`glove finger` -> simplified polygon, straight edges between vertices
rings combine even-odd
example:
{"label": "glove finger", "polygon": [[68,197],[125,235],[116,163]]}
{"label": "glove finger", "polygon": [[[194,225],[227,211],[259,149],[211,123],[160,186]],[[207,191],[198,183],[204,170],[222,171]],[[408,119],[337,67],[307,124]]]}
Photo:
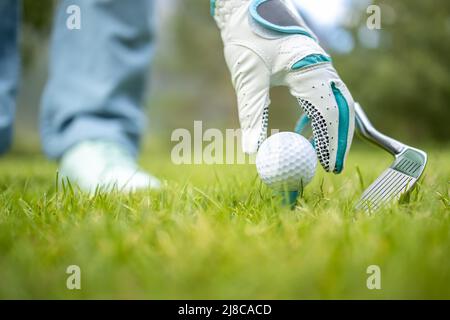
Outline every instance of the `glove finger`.
{"label": "glove finger", "polygon": [[305,114],[303,114],[299,119],[296,124],[295,129],[294,131],[299,134],[302,134],[303,132],[310,123],[310,121],[309,117]]}
{"label": "glove finger", "polygon": [[268,120],[270,99],[269,97],[270,83],[270,74],[266,66],[260,58],[252,51],[244,47],[236,45],[230,45],[225,47],[225,55],[228,66],[232,76],[232,80],[237,96],[239,117],[242,130],[242,148],[245,153],[256,153],[260,144],[266,139],[267,135]]}
{"label": "glove finger", "polygon": [[[309,133],[305,134],[305,130],[311,122],[307,115],[305,114],[303,114],[299,119],[296,124],[294,131],[295,132],[301,135],[305,136]],[[309,140],[310,142],[315,149],[315,144],[314,137],[311,137],[310,135]]]}
{"label": "glove finger", "polygon": [[301,72],[296,72],[288,75],[287,80],[292,95],[297,98],[300,105],[304,111],[311,120],[317,155],[321,164],[326,171],[331,172],[340,173],[343,169],[345,160],[352,141],[354,126],[354,121],[353,100],[349,92],[336,73],[331,64],[329,64]]}

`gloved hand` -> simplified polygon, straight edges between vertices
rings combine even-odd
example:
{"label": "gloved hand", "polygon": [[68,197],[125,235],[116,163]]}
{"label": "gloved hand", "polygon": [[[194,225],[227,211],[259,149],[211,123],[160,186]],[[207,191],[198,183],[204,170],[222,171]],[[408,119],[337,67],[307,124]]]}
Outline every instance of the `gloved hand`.
{"label": "gloved hand", "polygon": [[354,131],[354,102],[352,96],[332,65],[331,59],[318,43],[316,38],[297,11],[285,0],[211,0],[211,11],[221,31],[224,47],[226,61],[232,77],[238,100],[239,117],[242,129],[242,150],[247,153],[254,153],[267,136],[269,97],[269,89],[273,86],[287,86],[311,121],[318,159],[325,170],[340,173],[343,169],[345,160],[351,145]]}

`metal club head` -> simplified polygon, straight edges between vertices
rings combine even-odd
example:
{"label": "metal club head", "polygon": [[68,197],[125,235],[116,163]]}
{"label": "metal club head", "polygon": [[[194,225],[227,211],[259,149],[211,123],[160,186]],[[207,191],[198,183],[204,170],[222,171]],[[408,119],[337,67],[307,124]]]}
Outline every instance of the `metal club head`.
{"label": "metal club head", "polygon": [[[413,189],[417,182],[423,174],[427,163],[427,154],[423,151],[404,144],[378,131],[372,124],[359,103],[355,103],[356,128],[358,133],[361,138],[372,143],[396,157],[394,163],[377,178],[363,193],[355,208],[358,210],[363,210],[367,212],[375,211],[392,201],[398,200]],[[308,123],[308,118],[304,116],[298,121],[295,132],[300,133]]]}
{"label": "metal club head", "polygon": [[355,103],[355,110],[357,131],[361,138],[373,143],[396,157],[394,163],[374,182],[364,191],[362,196],[355,208],[367,211],[374,211],[386,204],[394,200],[399,200],[401,196],[412,190],[423,173],[427,163],[427,154],[423,151],[406,145],[392,138],[381,133],[373,126],[359,103]]}
{"label": "metal club head", "polygon": [[401,196],[412,190],[423,173],[425,169],[427,161],[427,154],[420,150],[411,147],[405,146],[404,150],[395,156],[395,161],[384,173],[366,189],[355,208],[369,212],[377,210],[390,202],[394,200],[399,200]]}

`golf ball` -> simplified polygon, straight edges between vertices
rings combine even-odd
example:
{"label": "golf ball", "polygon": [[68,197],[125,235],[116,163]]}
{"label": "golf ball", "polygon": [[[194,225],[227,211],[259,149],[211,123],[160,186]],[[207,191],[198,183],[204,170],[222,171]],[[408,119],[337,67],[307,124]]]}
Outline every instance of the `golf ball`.
{"label": "golf ball", "polygon": [[283,132],[272,135],[264,141],[260,147],[256,157],[256,165],[258,173],[263,182],[273,189],[280,191],[299,191],[311,181],[315,174],[317,165],[317,157],[314,148],[308,140],[299,134],[291,132]]}

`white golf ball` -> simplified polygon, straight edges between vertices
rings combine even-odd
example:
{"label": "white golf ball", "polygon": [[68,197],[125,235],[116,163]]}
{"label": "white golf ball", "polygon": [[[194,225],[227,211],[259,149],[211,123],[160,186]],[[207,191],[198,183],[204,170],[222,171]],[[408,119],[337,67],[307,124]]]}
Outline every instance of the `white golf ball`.
{"label": "white golf ball", "polygon": [[260,147],[256,157],[256,165],[258,173],[263,182],[273,189],[280,191],[299,191],[311,181],[315,175],[317,164],[317,157],[314,148],[308,140],[299,134],[291,132],[283,132],[272,135],[264,141]]}

